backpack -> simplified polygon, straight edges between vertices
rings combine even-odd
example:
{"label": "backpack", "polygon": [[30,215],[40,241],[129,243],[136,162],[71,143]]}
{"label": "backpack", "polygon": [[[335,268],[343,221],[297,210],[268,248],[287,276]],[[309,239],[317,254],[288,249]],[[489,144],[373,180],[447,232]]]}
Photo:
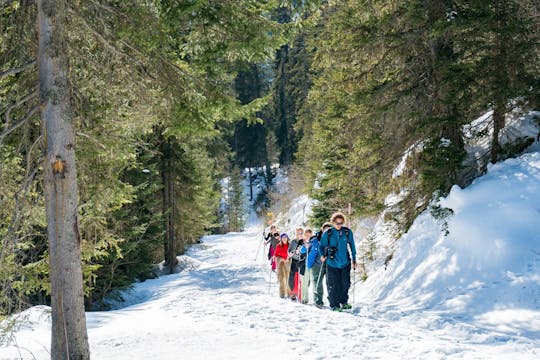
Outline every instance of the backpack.
{"label": "backpack", "polygon": [[[326,249],[326,254],[324,254],[332,259],[334,258],[329,255],[329,250],[330,248],[334,248],[334,255],[337,248],[337,244],[336,242],[336,246],[332,246],[331,243],[331,238],[334,231],[334,228],[331,228],[327,230],[328,234],[328,245]],[[348,244],[349,233],[350,235],[350,229],[344,226],[343,225],[342,229],[345,233],[347,241]],[[350,262],[350,259],[351,261],[349,251],[347,251],[347,254]]]}
{"label": "backpack", "polygon": [[[328,246],[332,246],[330,244],[331,237],[333,232],[334,232],[334,228],[331,228],[327,230],[328,234]],[[348,240],[350,232],[350,229],[344,226],[343,225],[342,230],[344,230],[347,240]]]}

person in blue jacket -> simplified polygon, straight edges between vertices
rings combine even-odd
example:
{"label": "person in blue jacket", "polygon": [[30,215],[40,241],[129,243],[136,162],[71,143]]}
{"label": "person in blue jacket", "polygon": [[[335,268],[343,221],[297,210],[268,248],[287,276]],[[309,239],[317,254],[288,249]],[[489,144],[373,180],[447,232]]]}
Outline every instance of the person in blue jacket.
{"label": "person in blue jacket", "polygon": [[317,236],[313,234],[312,230],[309,229],[304,232],[304,244],[300,250],[301,254],[306,254],[307,258],[305,262],[306,268],[302,281],[302,303],[308,303],[308,288],[310,284],[313,289],[313,294],[315,305],[320,309],[323,305],[323,283],[320,278],[320,274],[322,266],[319,251],[319,240]]}
{"label": "person in blue jacket", "polygon": [[344,226],[345,220],[345,215],[339,212],[332,214],[331,221],[334,226],[322,235],[319,247],[322,262],[326,265],[326,277],[328,293],[328,299],[332,310],[350,309],[351,306],[348,302],[348,293],[351,283],[350,279],[351,261],[353,269],[356,269],[356,251],[354,239],[352,231],[348,228]]}

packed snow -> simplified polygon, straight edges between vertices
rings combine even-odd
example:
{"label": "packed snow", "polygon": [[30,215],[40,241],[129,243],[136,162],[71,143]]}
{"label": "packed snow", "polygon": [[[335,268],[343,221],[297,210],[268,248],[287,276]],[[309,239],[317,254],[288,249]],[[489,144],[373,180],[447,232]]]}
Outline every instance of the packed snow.
{"label": "packed snow", "polygon": [[[126,302],[116,310],[87,313],[89,340],[93,359],[295,359],[539,359],[540,352],[540,153],[534,152],[490,167],[487,174],[465,189],[453,188],[448,197],[440,200],[440,206],[452,209],[453,214],[437,220],[427,212],[421,215],[401,240],[387,269],[381,267],[363,282],[356,276],[353,312],[339,313],[278,298],[275,274],[270,271],[262,241],[263,226],[251,215],[246,232],[204,237],[202,244],[192,246],[182,260],[185,271],[136,284],[130,292],[123,294]],[[48,306],[36,306],[18,315],[19,323],[11,335],[9,344],[0,344],[0,359],[49,359],[50,319]],[[288,223],[293,228],[300,219],[296,206],[296,220]]]}

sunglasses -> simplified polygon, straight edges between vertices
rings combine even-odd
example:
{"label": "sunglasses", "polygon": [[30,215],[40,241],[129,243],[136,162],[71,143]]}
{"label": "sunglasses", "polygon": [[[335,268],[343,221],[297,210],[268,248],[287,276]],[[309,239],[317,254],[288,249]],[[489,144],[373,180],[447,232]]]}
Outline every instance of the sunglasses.
{"label": "sunglasses", "polygon": [[273,236],[278,236],[281,234],[277,233],[274,233]]}
{"label": "sunglasses", "polygon": [[338,226],[345,224],[342,222],[335,222],[335,225]]}

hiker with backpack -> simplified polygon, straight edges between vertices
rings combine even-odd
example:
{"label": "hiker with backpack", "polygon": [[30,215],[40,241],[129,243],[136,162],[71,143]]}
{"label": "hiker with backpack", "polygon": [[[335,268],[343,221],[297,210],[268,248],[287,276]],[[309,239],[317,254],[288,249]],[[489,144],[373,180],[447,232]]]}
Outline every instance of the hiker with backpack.
{"label": "hiker with backpack", "polygon": [[309,229],[304,232],[304,244],[301,249],[301,253],[306,255],[305,266],[305,272],[302,278],[302,303],[308,304],[309,298],[309,286],[312,287],[314,302],[316,307],[321,308],[323,307],[323,284],[320,278],[322,266],[322,264],[319,253],[319,240],[315,234],[314,236],[312,230]]}
{"label": "hiker with backpack", "polygon": [[265,235],[263,231],[264,240],[266,244],[266,245],[270,245],[269,248],[267,256],[268,260],[270,260],[271,264],[272,271],[274,271],[275,273],[276,268],[276,264],[274,254],[277,245],[279,241],[280,235],[275,225],[270,226],[270,231],[269,233]]}
{"label": "hiker with backpack", "polygon": [[291,265],[288,283],[289,284],[291,299],[295,300],[299,298],[300,288],[299,284],[300,282],[299,272],[298,272],[301,261],[300,258],[300,249],[303,243],[303,239],[304,231],[302,228],[297,228],[295,233],[296,237],[290,243],[288,252],[291,259]]}
{"label": "hiker with backpack", "polygon": [[322,255],[321,260],[326,266],[326,280],[328,292],[328,299],[332,310],[339,311],[349,309],[352,307],[348,302],[348,291],[351,285],[350,272],[352,262],[352,268],[356,270],[356,251],[354,239],[352,231],[348,228],[344,226],[345,220],[345,215],[340,212],[332,214],[331,221],[333,226],[322,234],[319,250]]}
{"label": "hiker with backpack", "polygon": [[279,296],[284,299],[288,294],[288,281],[291,261],[288,252],[290,239],[286,233],[282,233],[280,237],[280,242],[277,244],[273,258],[277,265],[277,273],[279,285]]}
{"label": "hiker with backpack", "polygon": [[[317,294],[315,297],[316,305],[319,309],[323,307],[323,285],[326,278],[326,264],[322,262],[321,258],[320,247],[320,242],[322,235],[332,227],[332,222],[324,222],[320,229],[315,236],[317,240],[316,247],[317,245],[317,251],[313,253],[312,257],[316,257],[315,265],[320,264],[320,268],[318,274],[315,279],[314,286],[317,290]],[[315,272],[318,269],[314,269]],[[320,299],[320,301],[317,300]]]}

